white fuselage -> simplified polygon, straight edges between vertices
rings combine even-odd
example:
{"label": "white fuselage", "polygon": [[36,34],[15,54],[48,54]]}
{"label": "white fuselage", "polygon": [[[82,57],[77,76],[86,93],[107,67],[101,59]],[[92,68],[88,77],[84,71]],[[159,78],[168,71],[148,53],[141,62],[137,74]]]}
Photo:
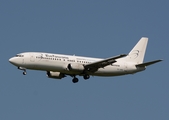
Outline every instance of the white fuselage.
{"label": "white fuselage", "polygon": [[73,55],[73,56],[69,55],[57,54],[50,53],[36,52],[26,52],[18,54],[16,56],[9,59],[9,62],[18,67],[18,69],[23,70],[23,75],[26,75],[26,69],[38,70],[47,71],[47,75],[49,78],[60,79],[64,78],[68,75],[74,78],[72,80],[73,83],[77,83],[78,81],[77,75],[82,76],[85,80],[90,78],[91,74],[93,76],[118,76],[122,75],[131,74],[145,70],[147,65],[148,66],[154,64],[163,60],[156,60],[148,62],[143,62],[147,45],[148,41],[148,38],[144,37],[142,37],[128,54],[123,54],[111,57],[104,59],[87,57],[77,56]]}
{"label": "white fuselage", "polygon": [[[82,66],[88,64],[93,63],[104,59],[86,57],[76,56],[57,54],[48,53],[36,52],[24,52],[26,53],[21,53],[16,55],[16,56],[11,58],[9,61],[16,66],[21,67],[27,69],[38,70],[47,71],[58,72],[69,75],[83,75],[83,71]],[[140,71],[145,70],[145,66],[144,68],[137,68],[134,63],[126,62],[123,58],[119,58],[116,62],[112,64],[99,69],[94,72],[88,72],[84,74],[99,76],[115,76],[128,74],[132,74]],[[69,70],[68,67],[69,64],[74,65],[76,69],[77,70]]]}

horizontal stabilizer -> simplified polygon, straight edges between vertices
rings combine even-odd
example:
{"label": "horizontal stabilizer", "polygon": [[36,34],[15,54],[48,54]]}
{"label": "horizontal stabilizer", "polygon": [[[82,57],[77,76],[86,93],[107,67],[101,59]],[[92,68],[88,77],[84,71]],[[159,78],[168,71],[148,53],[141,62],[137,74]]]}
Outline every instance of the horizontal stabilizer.
{"label": "horizontal stabilizer", "polygon": [[136,65],[136,67],[143,67],[148,66],[154,64],[158,62],[161,62],[163,60],[154,60],[156,61],[152,61],[140,64]]}

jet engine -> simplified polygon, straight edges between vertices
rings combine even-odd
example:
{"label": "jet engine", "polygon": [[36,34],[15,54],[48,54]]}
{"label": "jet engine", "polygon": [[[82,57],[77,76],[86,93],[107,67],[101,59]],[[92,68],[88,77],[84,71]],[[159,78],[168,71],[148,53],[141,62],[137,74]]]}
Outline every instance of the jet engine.
{"label": "jet engine", "polygon": [[69,71],[83,71],[84,70],[84,66],[80,64],[68,64],[67,68],[68,68]]}
{"label": "jet engine", "polygon": [[64,77],[65,77],[65,75],[59,72],[57,72],[47,71],[47,75],[49,78],[60,79]]}

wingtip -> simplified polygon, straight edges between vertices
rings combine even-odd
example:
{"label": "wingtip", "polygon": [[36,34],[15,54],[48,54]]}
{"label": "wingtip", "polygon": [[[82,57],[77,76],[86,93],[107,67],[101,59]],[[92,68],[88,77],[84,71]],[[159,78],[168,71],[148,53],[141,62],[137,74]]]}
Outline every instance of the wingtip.
{"label": "wingtip", "polygon": [[148,37],[142,37],[142,39],[148,39]]}

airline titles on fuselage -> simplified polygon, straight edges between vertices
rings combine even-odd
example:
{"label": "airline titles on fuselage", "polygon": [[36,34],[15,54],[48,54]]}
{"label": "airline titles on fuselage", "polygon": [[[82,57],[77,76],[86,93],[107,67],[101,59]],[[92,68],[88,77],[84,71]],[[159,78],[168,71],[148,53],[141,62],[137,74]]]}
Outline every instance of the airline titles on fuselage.
{"label": "airline titles on fuselage", "polygon": [[60,56],[52,54],[41,54],[40,56],[36,56],[37,60],[38,59],[44,60],[42,59],[47,60],[55,60],[64,61],[71,62],[75,62],[79,63],[84,64],[95,62],[95,60],[86,59],[82,58],[77,58],[73,56],[69,57],[65,56]]}

